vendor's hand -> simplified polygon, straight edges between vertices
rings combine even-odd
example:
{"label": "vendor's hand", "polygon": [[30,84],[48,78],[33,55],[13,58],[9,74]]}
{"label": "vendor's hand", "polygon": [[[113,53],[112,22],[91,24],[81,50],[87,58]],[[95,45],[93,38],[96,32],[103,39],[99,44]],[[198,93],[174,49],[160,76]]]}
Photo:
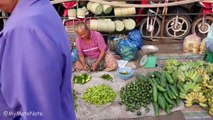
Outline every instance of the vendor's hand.
{"label": "vendor's hand", "polygon": [[98,66],[98,63],[93,63],[91,67],[91,68],[94,72],[97,68]]}
{"label": "vendor's hand", "polygon": [[86,65],[85,64],[83,69],[86,71],[89,71],[90,70],[88,66]]}

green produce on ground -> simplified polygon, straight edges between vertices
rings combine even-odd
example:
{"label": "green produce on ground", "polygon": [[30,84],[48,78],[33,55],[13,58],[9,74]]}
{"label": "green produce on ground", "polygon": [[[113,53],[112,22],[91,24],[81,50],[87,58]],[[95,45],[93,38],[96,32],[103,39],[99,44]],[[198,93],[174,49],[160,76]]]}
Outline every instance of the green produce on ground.
{"label": "green produce on ground", "polygon": [[105,74],[101,76],[101,78],[107,81],[113,81],[113,80],[112,76],[108,74]]}
{"label": "green produce on ground", "polygon": [[116,99],[116,94],[110,86],[103,84],[95,86],[94,86],[87,88],[86,92],[84,92],[82,97],[84,100],[90,104],[93,104],[98,106],[114,101],[115,97]]}
{"label": "green produce on ground", "polygon": [[126,111],[137,112],[136,114],[139,115],[141,115],[139,109],[140,111],[141,107],[145,107],[147,112],[149,111],[148,106],[151,103],[152,99],[152,87],[150,81],[143,76],[141,75],[137,75],[137,78],[140,78],[132,82],[121,88],[120,93],[121,100],[121,104],[126,106]]}
{"label": "green produce on ground", "polygon": [[160,115],[160,109],[166,110],[165,111],[166,113],[170,113],[172,108],[174,107],[175,103],[177,104],[175,105],[179,105],[179,97],[178,92],[179,92],[175,83],[176,83],[176,79],[175,81],[173,77],[172,79],[172,74],[168,73],[170,72],[162,71],[153,71],[155,72],[150,72],[147,74],[151,83],[152,87],[153,95],[152,93],[153,99],[153,105],[154,111],[156,116]]}
{"label": "green produce on ground", "polygon": [[[209,98],[213,99],[213,63],[209,63],[205,61],[200,60],[194,61],[189,61],[181,62],[175,59],[170,58],[165,61],[163,68],[166,72],[171,74],[175,83],[173,86],[170,86],[166,88],[167,92],[169,89],[172,93],[168,96],[174,98],[176,97],[175,102],[178,106],[180,99],[179,101],[179,96],[185,102],[185,106],[190,108],[193,104],[197,104],[207,110],[209,114],[213,116],[213,106],[211,100]],[[178,89],[180,91],[175,91]],[[171,84],[171,81],[167,81],[170,82]]]}
{"label": "green produce on ground", "polygon": [[77,110],[77,106],[78,106],[76,102],[77,100],[77,94],[75,90],[73,90],[72,94],[74,102],[74,108],[76,112]]}
{"label": "green produce on ground", "polygon": [[91,80],[91,76],[87,74],[81,74],[79,75],[74,75],[73,80],[74,83],[83,84],[84,84]]}

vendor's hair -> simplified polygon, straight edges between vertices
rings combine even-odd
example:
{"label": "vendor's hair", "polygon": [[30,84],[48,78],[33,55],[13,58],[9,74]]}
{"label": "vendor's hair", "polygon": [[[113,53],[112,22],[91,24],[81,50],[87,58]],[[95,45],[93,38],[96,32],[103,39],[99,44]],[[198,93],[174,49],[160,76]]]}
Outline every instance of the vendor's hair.
{"label": "vendor's hair", "polygon": [[88,29],[87,25],[83,22],[80,22],[76,24],[75,27],[75,31],[82,30],[82,29],[86,29],[87,30]]}

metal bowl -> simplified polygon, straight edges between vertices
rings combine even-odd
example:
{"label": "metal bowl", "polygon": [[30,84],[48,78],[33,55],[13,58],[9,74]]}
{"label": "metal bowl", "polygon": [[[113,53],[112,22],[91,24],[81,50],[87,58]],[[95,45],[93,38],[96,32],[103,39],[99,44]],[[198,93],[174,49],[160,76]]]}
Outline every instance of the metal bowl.
{"label": "metal bowl", "polygon": [[159,51],[159,48],[153,45],[143,45],[141,49],[144,54],[148,54],[155,53]]}

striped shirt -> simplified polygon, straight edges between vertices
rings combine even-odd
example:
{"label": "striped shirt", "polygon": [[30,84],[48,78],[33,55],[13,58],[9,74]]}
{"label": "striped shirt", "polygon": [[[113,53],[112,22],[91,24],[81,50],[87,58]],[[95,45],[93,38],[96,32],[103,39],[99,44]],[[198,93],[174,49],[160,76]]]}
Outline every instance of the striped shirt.
{"label": "striped shirt", "polygon": [[85,55],[85,56],[90,58],[93,59],[97,59],[99,57],[100,51],[106,51],[108,48],[101,33],[100,33],[96,31],[90,31],[90,40],[91,40],[89,44],[86,44],[84,40],[80,38],[77,38],[76,43],[77,50],[79,55]]}

